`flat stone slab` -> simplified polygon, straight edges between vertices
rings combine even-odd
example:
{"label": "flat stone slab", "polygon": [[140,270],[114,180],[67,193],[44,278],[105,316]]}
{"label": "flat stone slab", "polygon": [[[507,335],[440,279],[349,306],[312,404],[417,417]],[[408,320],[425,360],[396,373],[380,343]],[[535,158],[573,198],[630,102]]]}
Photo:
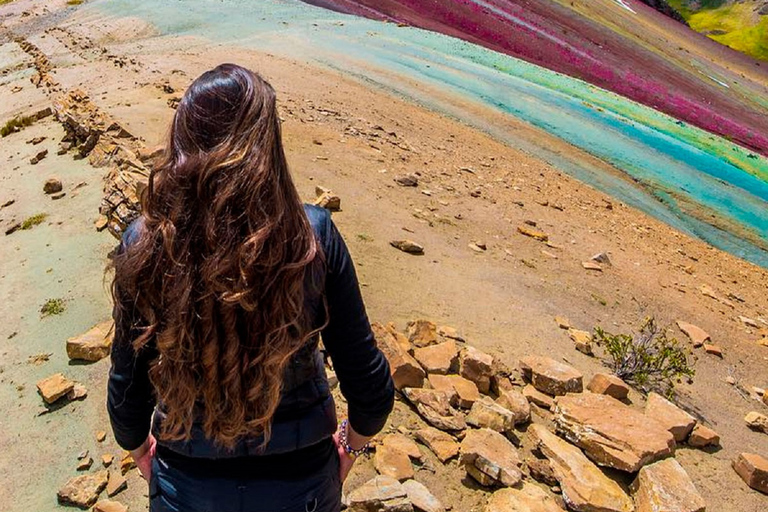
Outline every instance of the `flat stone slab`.
{"label": "flat stone slab", "polygon": [[665,427],[646,415],[606,395],[585,392],[578,394],[571,394],[558,398],[554,411],[554,420],[558,430],[563,433],[568,440],[582,448],[588,457],[598,464],[629,472],[636,472],[643,466],[673,454],[676,444],[673,436]]}
{"label": "flat stone slab", "polygon": [[691,415],[684,411],[674,404],[657,393],[649,393],[645,411],[646,415],[652,418],[665,427],[674,437],[676,442],[680,443],[686,440],[696,424],[697,420]]}
{"label": "flat stone slab", "polygon": [[437,457],[440,461],[444,463],[450,459],[458,455],[459,451],[459,445],[452,436],[435,428],[429,427],[415,431],[415,437],[429,448]]}
{"label": "flat stone slab", "polygon": [[561,508],[553,498],[535,484],[524,483],[520,489],[514,488],[507,488],[501,489],[493,493],[489,499],[484,512],[562,512]]}
{"label": "flat stone slab", "polygon": [[413,512],[413,508],[405,489],[399,481],[391,477],[379,475],[356,489],[350,492],[347,498],[348,509],[352,512]]}
{"label": "flat stone slab", "polygon": [[478,479],[482,485],[489,485],[488,482],[505,486],[515,486],[522,480],[522,474],[519,468],[520,462],[516,449],[513,444],[502,435],[490,429],[469,430],[461,444],[461,463],[471,476],[475,477],[477,470],[489,479]]}
{"label": "flat stone slab", "polygon": [[632,500],[617,483],[609,478],[576,447],[567,442],[548,430],[543,425],[533,424],[528,431],[534,440],[534,444],[549,460],[552,466],[552,470],[562,490],[563,497],[569,509],[579,512],[632,512],[634,508]]}
{"label": "flat stone slab", "polygon": [[641,468],[636,479],[631,486],[636,506],[636,512],[705,512],[706,504],[688,475],[679,463],[672,457]]}
{"label": "flat stone slab", "polygon": [[583,391],[583,376],[581,372],[568,365],[547,357],[534,356],[521,359],[519,364],[524,379],[531,383],[539,391],[554,396],[560,396],[570,393],[577,393]]}

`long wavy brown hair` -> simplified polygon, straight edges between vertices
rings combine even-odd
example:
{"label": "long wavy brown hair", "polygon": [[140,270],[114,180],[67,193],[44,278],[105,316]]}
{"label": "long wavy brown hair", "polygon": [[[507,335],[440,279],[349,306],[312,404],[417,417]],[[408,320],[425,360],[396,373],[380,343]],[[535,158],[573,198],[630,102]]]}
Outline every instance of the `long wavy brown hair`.
{"label": "long wavy brown hair", "polygon": [[135,351],[155,343],[159,356],[151,366],[150,378],[167,415],[162,424],[161,438],[172,440],[189,439],[194,421],[201,421],[206,436],[222,446],[231,447],[243,436],[263,435],[265,444],[270,437],[271,421],[279,403],[285,368],[292,357],[315,334],[305,310],[307,276],[324,260],[290,175],[282,144],[274,89],[258,75],[237,65],[223,64],[197,78],[182,97],[173,121],[166,150],[152,172],[142,200],[142,218],[136,238],[116,256],[112,292],[115,303],[130,306],[139,334],[132,341]]}

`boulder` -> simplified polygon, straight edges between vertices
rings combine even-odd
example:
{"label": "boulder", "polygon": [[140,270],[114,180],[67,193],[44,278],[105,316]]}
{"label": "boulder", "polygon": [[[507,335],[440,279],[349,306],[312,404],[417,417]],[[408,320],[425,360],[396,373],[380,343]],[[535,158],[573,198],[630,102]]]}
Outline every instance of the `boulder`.
{"label": "boulder", "polygon": [[563,498],[569,509],[579,512],[631,512],[634,507],[631,499],[618,484],[609,478],[578,449],[549,431],[543,425],[533,424],[528,431],[532,436],[534,444],[550,461],[554,475],[559,483],[562,490]]}
{"label": "boulder", "polygon": [[515,419],[515,415],[488,397],[483,397],[482,399],[474,403],[469,413],[465,419],[468,424],[478,428],[487,428],[500,433],[514,433]]}
{"label": "boulder", "polygon": [[680,443],[686,440],[696,424],[696,419],[692,416],[678,407],[674,404],[657,393],[649,393],[645,410],[645,414],[655,420],[670,432],[674,437],[676,442]]}
{"label": "boulder", "polygon": [[749,428],[764,433],[768,433],[768,416],[762,414],[755,411],[752,411],[745,416],[744,420]]}
{"label": "boulder", "polygon": [[385,327],[378,323],[374,322],[371,325],[376,341],[377,346],[382,352],[388,361],[395,386],[399,391],[406,387],[420,388],[423,384],[425,376],[425,372],[419,364],[411,355],[406,352],[394,336]]}
{"label": "boulder", "polygon": [[114,334],[114,323],[111,319],[93,327],[84,334],[67,339],[66,348],[67,354],[70,360],[81,360],[95,362],[109,356]]}
{"label": "boulder", "polygon": [[507,488],[501,489],[493,493],[489,499],[484,512],[562,512],[562,510],[555,500],[543,490],[534,484],[524,482],[520,488]]}
{"label": "boulder", "polygon": [[768,494],[768,459],[756,454],[748,453],[741,453],[732,464],[733,468],[749,487],[765,494]]}
{"label": "boulder", "polygon": [[397,330],[395,324],[390,321],[386,326],[386,330],[393,336],[394,336],[398,344],[406,353],[413,354],[413,347],[410,342],[408,338],[401,332]]}
{"label": "boulder", "polygon": [[524,387],[522,391],[523,396],[531,403],[545,409],[550,410],[554,408],[555,402],[550,396],[539,391],[530,384]]}
{"label": "boulder", "polygon": [[506,487],[517,485],[522,480],[522,474],[518,467],[520,462],[515,446],[502,435],[490,429],[469,430],[462,441],[460,449],[461,453],[461,463],[467,470],[470,476],[476,477],[477,471],[488,478],[476,478],[482,485],[488,485],[489,479],[492,484],[496,484]]}
{"label": "boulder", "polygon": [[557,400],[554,411],[554,420],[559,431],[563,432],[567,439],[583,449],[588,457],[598,464],[630,472],[636,472],[643,466],[674,454],[675,442],[673,435],[663,426],[651,418],[608,396],[586,392],[579,394],[569,394]]}
{"label": "boulder", "polygon": [[677,321],[677,324],[680,329],[691,341],[696,349],[705,343],[710,340],[710,335],[705,331],[699,327],[690,323],[681,321]]}
{"label": "boulder", "polygon": [[421,319],[419,320],[412,321],[407,324],[406,333],[411,344],[418,348],[426,347],[438,343],[437,328],[436,324],[427,320]]}
{"label": "boulder", "polygon": [[94,505],[92,512],[128,512],[128,507],[116,501],[110,500],[101,500]]}
{"label": "boulder", "polygon": [[441,430],[456,431],[464,430],[467,426],[464,417],[450,405],[450,398],[446,393],[434,390],[414,388],[404,388],[403,392],[407,399],[416,407],[418,412],[428,423]]}
{"label": "boulder", "polygon": [[490,382],[493,371],[493,357],[471,346],[466,348],[462,355],[461,362],[460,375],[476,384],[480,392],[486,394],[490,391]]}
{"label": "boulder", "polygon": [[459,454],[459,445],[452,436],[435,428],[428,427],[415,432],[415,437],[429,448],[437,457],[443,463]]}
{"label": "boulder", "polygon": [[524,378],[528,381],[538,390],[551,396],[560,396],[570,393],[580,393],[583,389],[583,374],[570,366],[546,357],[535,356],[521,359],[519,364]]}
{"label": "boulder", "polygon": [[705,512],[706,504],[688,475],[679,463],[673,457],[642,467],[631,487],[636,506],[636,512]]}
{"label": "boulder", "polygon": [[347,497],[348,511],[353,512],[414,512],[412,506],[405,489],[399,481],[391,477],[379,475],[351,492]]}
{"label": "boulder", "polygon": [[444,512],[446,507],[422,484],[414,480],[408,480],[402,484],[413,506],[418,510],[425,512]]}
{"label": "boulder", "polygon": [[428,374],[438,374],[445,375],[449,373],[456,372],[458,368],[458,363],[459,349],[455,342],[451,341],[447,341],[442,343],[421,348],[415,348],[413,356],[422,366]]}
{"label": "boulder", "polygon": [[57,496],[59,504],[76,506],[82,508],[88,508],[94,505],[98,499],[99,495],[107,485],[108,479],[108,471],[102,470],[96,473],[79,476],[71,479],[58,491]]}
{"label": "boulder", "polygon": [[414,471],[408,454],[395,447],[388,445],[382,445],[376,448],[374,459],[374,468],[382,475],[389,476],[403,482],[414,477]]}
{"label": "boulder", "polygon": [[603,373],[597,373],[592,378],[587,387],[588,390],[594,393],[607,395],[620,400],[626,399],[629,392],[629,386],[621,379],[614,375]]}
{"label": "boulder", "polygon": [[44,182],[43,190],[45,194],[54,194],[62,191],[63,187],[61,180],[57,178],[49,178]]}
{"label": "boulder", "polygon": [[413,459],[418,460],[422,460],[422,455],[416,442],[412,439],[402,434],[396,433],[385,435],[382,441],[382,445],[391,447],[403,452]]}
{"label": "boulder", "polygon": [[39,381],[37,384],[37,388],[44,401],[48,404],[52,404],[54,403],[74,389],[75,383],[65,377],[62,373],[57,373]]}
{"label": "boulder", "polygon": [[712,429],[705,426],[698,422],[694,427],[687,441],[690,446],[699,448],[711,446],[719,446],[720,442],[720,436]]}
{"label": "boulder", "polygon": [[516,389],[511,389],[509,390],[501,390],[496,403],[512,413],[515,426],[530,421],[530,404],[524,395]]}

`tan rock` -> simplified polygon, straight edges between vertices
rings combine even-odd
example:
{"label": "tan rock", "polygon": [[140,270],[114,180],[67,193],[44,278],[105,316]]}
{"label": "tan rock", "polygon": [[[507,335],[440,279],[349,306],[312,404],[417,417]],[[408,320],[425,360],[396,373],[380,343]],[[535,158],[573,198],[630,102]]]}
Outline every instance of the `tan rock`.
{"label": "tan rock", "polygon": [[522,391],[523,396],[531,403],[545,409],[550,410],[554,408],[555,403],[553,398],[539,391],[529,384],[524,387]]}
{"label": "tan rock", "polygon": [[636,505],[636,512],[705,512],[706,504],[688,475],[679,463],[672,457],[641,468],[636,479],[631,486]]}
{"label": "tan rock", "polygon": [[96,435],[96,441],[100,443],[106,440],[107,435],[106,431],[98,431]]}
{"label": "tan rock", "polygon": [[560,329],[568,330],[571,328],[571,324],[569,319],[565,317],[557,316],[556,315],[555,320],[555,321]]}
{"label": "tan rock", "polygon": [[394,336],[398,344],[402,349],[403,351],[412,355],[413,351],[413,347],[407,337],[402,333],[396,329],[395,324],[391,322],[386,325],[386,330],[393,336]]}
{"label": "tan rock", "polygon": [[456,341],[463,342],[466,340],[461,336],[456,328],[448,326],[439,326],[437,331],[439,335],[445,338],[451,339]]}
{"label": "tan rock", "polygon": [[434,390],[414,388],[404,388],[403,392],[406,398],[416,407],[419,414],[429,423],[435,427],[442,430],[455,431],[463,430],[467,427],[464,417],[450,405],[450,401],[449,397],[446,393]]}
{"label": "tan rock", "polygon": [[93,458],[91,457],[86,457],[81,460],[80,461],[77,466],[77,471],[84,471],[90,469],[90,468],[93,464]]}
{"label": "tan rock", "polygon": [[128,507],[116,501],[110,500],[101,500],[94,505],[92,512],[128,512]]}
{"label": "tan rock", "polygon": [[482,399],[475,402],[466,418],[468,424],[478,428],[486,428],[501,433],[514,433],[515,417],[511,412],[495,402],[488,397],[483,397]]}
{"label": "tan rock", "polygon": [[632,501],[617,483],[610,479],[577,448],[568,443],[549,431],[542,425],[534,424],[527,430],[532,437],[535,446],[549,459],[554,474],[562,490],[563,498],[569,509],[579,512],[630,512],[634,509]]}
{"label": "tan rock", "polygon": [[460,375],[476,384],[480,392],[486,394],[490,391],[490,380],[493,373],[492,369],[493,365],[493,357],[471,346],[466,348],[461,358],[461,362]]}
{"label": "tan rock", "polygon": [[554,420],[559,431],[563,433],[567,439],[583,449],[588,457],[598,464],[630,472],[636,472],[643,466],[672,454],[675,448],[675,440],[671,433],[651,418],[608,396],[587,392],[579,394],[569,394],[557,399],[554,411]]}
{"label": "tan rock", "polygon": [[422,455],[416,442],[410,438],[402,434],[396,433],[385,435],[382,441],[382,445],[391,447],[400,451],[406,454],[411,458],[421,461]]}
{"label": "tan rock", "polygon": [[314,204],[319,207],[324,208],[330,211],[340,211],[341,207],[341,197],[329,191],[325,191],[327,192],[323,192],[315,199]]}
{"label": "tan rock", "polygon": [[397,340],[385,327],[378,323],[374,322],[371,326],[376,342],[377,346],[382,352],[388,361],[393,380],[397,389],[401,390],[406,387],[420,388],[424,383],[425,373],[421,366],[412,356],[405,351]]}
{"label": "tan rock", "polygon": [[[432,389],[446,393],[449,398],[449,402],[452,406],[457,407],[460,405],[459,395],[454,387],[453,382],[450,376],[435,374],[428,375],[428,381]],[[477,394],[479,398],[479,392]]]}
{"label": "tan rock", "polygon": [[408,323],[406,331],[409,340],[416,348],[421,348],[438,343],[437,330],[436,325],[431,321],[420,319]]}
{"label": "tan rock", "polygon": [[382,445],[377,447],[374,459],[374,468],[382,475],[389,476],[403,482],[414,477],[414,471],[409,456],[404,452],[390,445]]}
{"label": "tan rock", "polygon": [[755,411],[752,411],[747,414],[744,419],[748,427],[759,432],[768,433],[768,416]]}
{"label": "tan rock", "polygon": [[121,474],[124,475],[131,469],[136,468],[136,464],[129,452],[125,452],[121,460],[120,465]]}
{"label": "tan rock", "polygon": [[53,194],[62,191],[63,187],[61,180],[57,178],[49,178],[44,182],[43,190],[45,194]]}
{"label": "tan rock", "polygon": [[583,375],[579,371],[568,365],[554,360],[550,358],[534,356],[521,359],[519,364],[524,378],[528,381],[538,390],[549,395],[558,396],[564,395],[567,393],[577,393],[583,391]]}
{"label": "tan rock", "polygon": [[694,427],[687,441],[690,446],[699,448],[711,446],[719,446],[720,442],[720,436],[712,429],[705,426],[698,422]]}
{"label": "tan rock", "polygon": [[555,500],[543,490],[534,484],[524,482],[521,488],[507,488],[501,489],[493,493],[489,499],[484,512],[562,512],[562,510]]}
{"label": "tan rock", "polygon": [[696,424],[696,419],[657,393],[649,393],[645,410],[645,414],[652,418],[670,432],[674,437],[676,442],[680,443],[686,440]]}
{"label": "tan rock", "polygon": [[349,512],[413,512],[413,508],[405,489],[399,481],[391,477],[379,475],[356,489],[350,492],[347,498]]}
{"label": "tan rock", "polygon": [[682,321],[677,321],[677,324],[680,329],[691,341],[694,347],[698,348],[711,339],[709,334],[698,326]]}
{"label": "tan rock", "polygon": [[127,488],[127,481],[123,475],[116,471],[109,471],[108,483],[106,489],[108,497],[112,497],[119,493]]}
{"label": "tan rock", "polygon": [[88,393],[87,388],[83,385],[79,383],[75,383],[73,389],[67,393],[67,399],[71,401],[81,400],[87,397]]}
{"label": "tan rock", "polygon": [[596,373],[593,377],[587,387],[588,390],[594,393],[607,395],[620,400],[627,398],[629,391],[629,386],[621,379],[614,375],[603,373]]}
{"label": "tan rock", "polygon": [[737,474],[742,478],[749,487],[765,494],[768,494],[768,459],[756,454],[748,453],[741,453],[734,461],[732,465]]}
{"label": "tan rock", "polygon": [[576,349],[586,355],[593,355],[592,340],[592,334],[586,331],[575,329],[569,329],[568,332],[569,336],[574,343]]}
{"label": "tan rock", "polygon": [[399,240],[394,240],[390,241],[390,245],[406,253],[420,255],[424,253],[424,247],[420,244],[414,241],[405,239],[401,239]]}
{"label": "tan rock", "polygon": [[57,496],[59,504],[64,505],[71,505],[83,508],[88,508],[94,505],[98,499],[99,495],[107,485],[108,479],[108,473],[105,469],[96,473],[78,476],[70,480],[58,491]]}
{"label": "tan rock", "polygon": [[479,400],[481,397],[479,389],[475,383],[467,379],[457,375],[448,375],[447,377],[457,394],[459,407],[464,408],[471,408],[475,401]]}
{"label": "tan rock", "polygon": [[495,373],[491,378],[491,386],[490,388],[492,393],[498,396],[502,394],[505,391],[513,390],[515,386],[509,376],[497,374]]}
{"label": "tan rock", "polygon": [[[494,483],[507,487],[516,485],[522,480],[522,474],[518,467],[520,462],[514,445],[499,433],[489,429],[481,429],[479,430],[469,430],[461,443],[461,463],[465,468],[473,467],[492,479]],[[481,480],[481,484],[488,485]],[[470,476],[475,476],[470,472]]]}
{"label": "tan rock", "polygon": [[548,486],[557,486],[560,484],[555,477],[552,465],[548,459],[544,458],[542,459],[534,457],[529,457],[525,462],[526,465],[531,478]]}
{"label": "tan rock", "polygon": [[547,234],[528,225],[520,225],[517,229],[519,233],[532,238],[537,239],[535,240],[546,242],[549,238]]}
{"label": "tan rock", "polygon": [[503,390],[499,393],[499,397],[496,401],[497,403],[512,413],[515,426],[530,421],[530,404],[524,395],[516,389],[511,389],[509,390]]}
{"label": "tan rock", "polygon": [[425,512],[445,512],[445,506],[422,484],[414,480],[408,480],[402,484],[413,506],[418,510]]}
{"label": "tan rock", "polygon": [[65,377],[60,372],[37,382],[37,388],[44,401],[48,404],[52,404],[73,390],[75,383]]}
{"label": "tan rock", "polygon": [[68,339],[66,345],[67,354],[70,360],[98,361],[109,356],[114,334],[114,323],[111,319],[93,327],[84,334],[74,337]]}
{"label": "tan rock", "polygon": [[459,454],[459,444],[455,441],[453,437],[437,429],[430,427],[416,431],[415,435],[417,439],[428,447],[437,457],[443,463]]}
{"label": "tan rock", "polygon": [[723,351],[721,347],[717,345],[712,344],[708,344],[704,343],[704,349],[706,353],[717,356],[718,357],[723,358]]}
{"label": "tan rock", "polygon": [[582,267],[586,270],[601,272],[603,271],[603,267],[598,263],[593,261],[586,261],[581,263]]}
{"label": "tan rock", "polygon": [[443,375],[457,371],[458,367],[459,353],[459,349],[455,342],[451,341],[447,341],[442,343],[421,348],[414,349],[414,357],[422,366],[428,374],[439,374]]}
{"label": "tan rock", "polygon": [[104,454],[101,459],[104,467],[109,467],[112,463],[114,460],[114,456],[111,454]]}

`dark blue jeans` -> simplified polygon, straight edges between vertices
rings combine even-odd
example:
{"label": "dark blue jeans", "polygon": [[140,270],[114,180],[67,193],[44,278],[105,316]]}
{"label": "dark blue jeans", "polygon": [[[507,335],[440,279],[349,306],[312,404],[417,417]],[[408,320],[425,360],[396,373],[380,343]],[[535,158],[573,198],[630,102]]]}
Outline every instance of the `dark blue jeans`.
{"label": "dark blue jeans", "polygon": [[242,479],[205,478],[195,477],[170,466],[160,458],[153,458],[150,486],[150,512],[339,512],[341,507],[341,487],[338,455],[334,455],[319,473],[302,480],[280,480],[250,479],[245,474]]}

